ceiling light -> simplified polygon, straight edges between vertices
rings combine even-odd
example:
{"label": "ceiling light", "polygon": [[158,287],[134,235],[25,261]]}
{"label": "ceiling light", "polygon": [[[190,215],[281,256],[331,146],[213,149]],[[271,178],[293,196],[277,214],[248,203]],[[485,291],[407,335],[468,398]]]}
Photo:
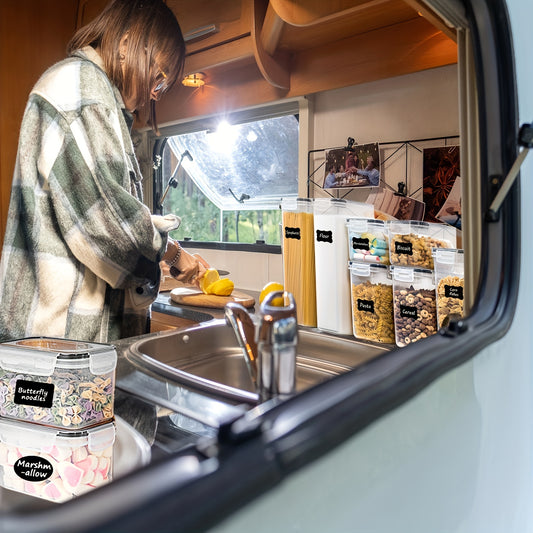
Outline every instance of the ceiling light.
{"label": "ceiling light", "polygon": [[204,85],[205,83],[205,74],[203,73],[193,73],[195,74],[190,74],[185,77],[182,81],[182,84],[188,87],[200,87]]}

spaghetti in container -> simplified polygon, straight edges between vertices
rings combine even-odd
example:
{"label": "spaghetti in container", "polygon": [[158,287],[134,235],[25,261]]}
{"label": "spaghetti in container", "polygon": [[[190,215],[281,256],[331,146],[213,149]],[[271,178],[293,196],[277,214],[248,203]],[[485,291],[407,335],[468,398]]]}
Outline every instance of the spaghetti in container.
{"label": "spaghetti in container", "polygon": [[293,294],[297,309],[297,319],[299,325],[317,327],[316,292],[314,237],[313,200],[308,198],[291,198],[282,200],[282,242],[284,289]]}

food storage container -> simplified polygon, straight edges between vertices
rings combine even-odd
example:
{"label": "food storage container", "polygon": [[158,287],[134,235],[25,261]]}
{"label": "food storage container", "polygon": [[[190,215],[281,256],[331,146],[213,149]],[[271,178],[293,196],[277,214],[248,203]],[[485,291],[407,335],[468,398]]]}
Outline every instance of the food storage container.
{"label": "food storage container", "polygon": [[433,269],[434,266],[432,254],[433,248],[456,248],[456,229],[445,224],[441,224],[416,221],[390,221],[389,226],[389,240],[390,262],[393,265],[404,266],[416,266],[427,269]]}
{"label": "food storage container", "polygon": [[282,199],[282,245],[284,286],[285,290],[292,293],[296,303],[298,324],[313,327],[317,326],[314,236],[313,201],[307,198]]}
{"label": "food storage container", "polygon": [[437,330],[436,307],[436,298],[433,271],[426,269],[407,267],[392,267],[395,334],[396,344],[401,347],[435,334]]}
{"label": "food storage container", "polygon": [[383,343],[394,344],[395,340],[393,305],[393,292],[392,281],[389,269],[386,265],[352,262],[348,264],[351,280],[351,301],[353,320],[353,333],[356,338]]}
{"label": "food storage container", "polygon": [[349,274],[346,267],[348,260],[347,234],[345,224],[346,218],[355,215],[373,212],[373,205],[333,198],[316,198],[313,203],[316,286],[317,328],[333,333],[350,335],[352,331],[352,322],[349,283]]}
{"label": "food storage container", "polygon": [[115,371],[117,360],[117,355],[114,347],[109,345],[43,337],[35,337],[0,343],[0,415],[14,419],[66,429],[80,429],[113,420],[114,402]]}
{"label": "food storage container", "polygon": [[435,254],[434,258],[437,305],[437,319],[439,328],[447,325],[450,320],[463,318],[464,314],[464,254],[462,249],[435,249]]}
{"label": "food storage container", "polygon": [[1,487],[56,502],[62,502],[109,482],[112,476],[112,457],[116,431],[114,421],[99,426],[78,431],[59,430],[18,421],[0,419],[0,453]]}
{"label": "food storage container", "polygon": [[348,237],[348,247],[349,259],[353,261],[360,261],[374,263],[380,263],[386,265],[390,264],[389,254],[388,222],[376,219],[348,218],[346,222]]}

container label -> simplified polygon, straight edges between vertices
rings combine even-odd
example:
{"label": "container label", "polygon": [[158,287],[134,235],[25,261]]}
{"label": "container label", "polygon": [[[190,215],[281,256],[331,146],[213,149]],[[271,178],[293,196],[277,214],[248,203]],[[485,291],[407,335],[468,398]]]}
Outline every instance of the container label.
{"label": "container label", "polygon": [[54,385],[49,383],[36,382],[24,380],[17,380],[15,384],[14,399],[14,403],[17,404],[48,408],[52,407],[54,391]]}
{"label": "container label", "polygon": [[14,464],[14,471],[16,475],[26,481],[35,482],[46,480],[53,474],[53,465],[47,460],[38,456],[30,456],[32,455],[20,457]]}
{"label": "container label", "polygon": [[415,306],[410,306],[400,305],[400,316],[404,318],[417,319],[418,317],[417,311],[417,307]]}
{"label": "container label", "polygon": [[444,284],[445,297],[459,299],[459,300],[463,300],[463,287],[459,286],[445,285]]}
{"label": "container label", "polygon": [[353,249],[364,250],[369,250],[370,248],[369,238],[364,238],[352,237],[352,247]]}
{"label": "container label", "polygon": [[333,243],[333,235],[332,231],[322,230],[316,230],[316,234],[317,242],[322,242]]}
{"label": "container label", "polygon": [[395,253],[398,254],[413,255],[412,245],[413,244],[409,242],[409,243],[398,241],[394,241],[395,247]]}
{"label": "container label", "polygon": [[357,310],[359,311],[363,311],[367,312],[374,313],[374,301],[368,300],[358,299],[357,302]]}
{"label": "container label", "polygon": [[285,227],[285,238],[288,239],[295,239],[300,240],[301,238],[300,232],[300,228],[296,227],[297,228],[291,227]]}

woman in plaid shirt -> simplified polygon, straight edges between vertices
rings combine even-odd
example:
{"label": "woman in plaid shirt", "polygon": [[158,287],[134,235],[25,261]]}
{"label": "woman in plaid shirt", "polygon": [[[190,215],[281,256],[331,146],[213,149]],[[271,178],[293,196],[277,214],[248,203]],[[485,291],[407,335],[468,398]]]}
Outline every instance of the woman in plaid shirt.
{"label": "woman in plaid shirt", "polygon": [[167,261],[178,279],[188,282],[198,280],[206,269],[204,261],[182,251],[178,243],[168,238],[168,232],[180,225],[178,216],[154,216],[142,202],[141,176],[130,134],[134,113],[148,114],[148,122],[156,132],[155,101],[179,79],[183,69],[185,46],[179,25],[170,9],[160,0],[114,0],[95,20],[77,32],[68,46],[69,57],[47,70],[31,91],[22,122],[0,272],[0,338],[7,339],[34,336],[48,336],[102,342],[146,333],[150,306],[157,295],[160,281],[160,261]]}

